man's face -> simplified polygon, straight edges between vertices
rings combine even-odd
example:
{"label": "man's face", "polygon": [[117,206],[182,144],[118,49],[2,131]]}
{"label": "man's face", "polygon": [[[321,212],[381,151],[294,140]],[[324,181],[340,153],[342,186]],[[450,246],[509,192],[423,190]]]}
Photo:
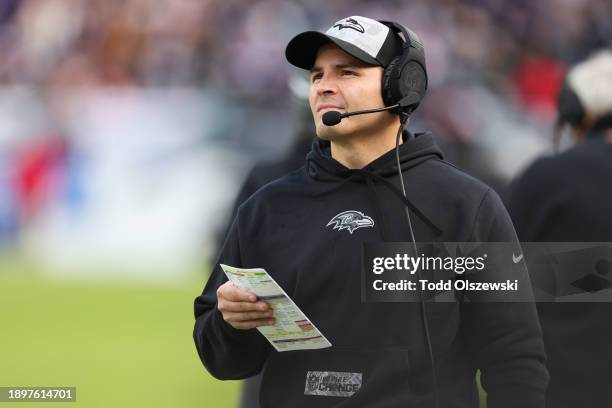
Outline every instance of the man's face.
{"label": "man's face", "polygon": [[387,112],[355,116],[344,119],[337,125],[329,127],[322,123],[322,115],[329,110],[335,110],[342,113],[366,109],[380,108],[384,106],[381,91],[383,68],[365,63],[351,56],[333,44],[325,44],[319,50],[314,65],[310,73],[310,86],[309,101],[315,124],[317,136],[326,140],[337,140],[352,134],[367,135],[381,130],[394,120],[394,115]]}

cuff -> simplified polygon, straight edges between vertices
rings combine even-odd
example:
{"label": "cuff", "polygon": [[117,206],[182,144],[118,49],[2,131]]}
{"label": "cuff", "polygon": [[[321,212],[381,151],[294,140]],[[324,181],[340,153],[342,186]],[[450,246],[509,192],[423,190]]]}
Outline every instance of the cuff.
{"label": "cuff", "polygon": [[218,310],[216,304],[214,309],[213,314],[214,325],[220,328],[220,330],[223,336],[232,340],[240,342],[245,342],[252,338],[255,329],[250,329],[246,330],[240,329],[236,329],[226,322],[223,317],[220,311]]}

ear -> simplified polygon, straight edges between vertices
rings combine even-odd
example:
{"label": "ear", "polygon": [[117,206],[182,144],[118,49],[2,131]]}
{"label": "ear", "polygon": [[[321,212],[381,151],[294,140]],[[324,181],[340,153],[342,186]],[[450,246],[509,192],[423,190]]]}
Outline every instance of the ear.
{"label": "ear", "polygon": [[586,111],[581,122],[576,126],[574,128],[574,135],[577,142],[581,142],[585,140],[586,136],[594,124],[595,122],[594,118]]}

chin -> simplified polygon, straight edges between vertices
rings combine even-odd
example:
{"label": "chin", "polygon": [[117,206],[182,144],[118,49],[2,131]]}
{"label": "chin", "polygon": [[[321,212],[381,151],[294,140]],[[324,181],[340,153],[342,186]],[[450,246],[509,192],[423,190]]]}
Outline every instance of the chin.
{"label": "chin", "polygon": [[317,136],[321,139],[329,141],[337,140],[347,136],[350,132],[350,128],[349,124],[344,121],[334,126],[327,126],[320,122],[317,124],[316,129]]}
{"label": "chin", "polygon": [[321,139],[329,141],[337,140],[339,138],[343,136],[343,132],[339,129],[341,126],[340,124],[332,127],[321,124],[316,129],[317,136]]}

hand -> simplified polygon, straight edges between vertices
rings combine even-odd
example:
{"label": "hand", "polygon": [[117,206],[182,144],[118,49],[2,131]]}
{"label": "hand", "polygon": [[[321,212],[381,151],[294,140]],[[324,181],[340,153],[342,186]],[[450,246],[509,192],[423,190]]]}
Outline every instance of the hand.
{"label": "hand", "polygon": [[251,329],[259,326],[272,325],[276,322],[273,317],[273,311],[268,304],[262,301],[257,301],[257,296],[253,293],[239,288],[229,281],[222,285],[217,289],[218,309],[226,322],[236,329]]}

